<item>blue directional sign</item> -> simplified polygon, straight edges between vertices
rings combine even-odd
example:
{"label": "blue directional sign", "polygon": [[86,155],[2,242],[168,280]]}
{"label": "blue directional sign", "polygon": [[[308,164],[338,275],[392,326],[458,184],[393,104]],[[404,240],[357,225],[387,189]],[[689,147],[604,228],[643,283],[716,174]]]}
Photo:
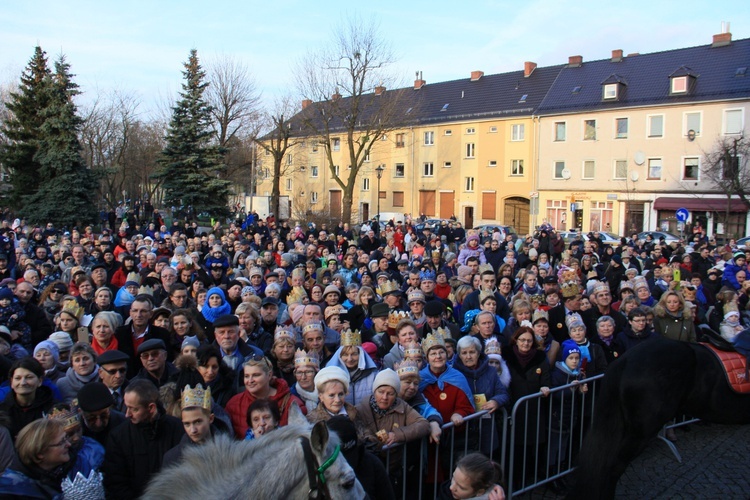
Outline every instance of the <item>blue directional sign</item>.
{"label": "blue directional sign", "polygon": [[682,222],[686,222],[690,215],[688,210],[684,208],[679,208],[676,212],[676,217],[677,221]]}

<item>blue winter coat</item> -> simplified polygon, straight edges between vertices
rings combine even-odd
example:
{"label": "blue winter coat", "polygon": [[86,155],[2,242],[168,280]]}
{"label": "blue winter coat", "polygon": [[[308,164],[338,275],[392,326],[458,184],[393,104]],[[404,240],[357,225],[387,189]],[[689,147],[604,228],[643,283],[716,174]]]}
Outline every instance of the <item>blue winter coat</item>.
{"label": "blue winter coat", "polygon": [[464,375],[474,395],[480,394],[484,394],[487,400],[494,400],[500,408],[506,405],[510,402],[510,397],[508,392],[504,385],[502,384],[495,368],[489,365],[488,358],[481,356],[477,369],[470,369],[465,366],[459,356],[457,357],[453,367]]}

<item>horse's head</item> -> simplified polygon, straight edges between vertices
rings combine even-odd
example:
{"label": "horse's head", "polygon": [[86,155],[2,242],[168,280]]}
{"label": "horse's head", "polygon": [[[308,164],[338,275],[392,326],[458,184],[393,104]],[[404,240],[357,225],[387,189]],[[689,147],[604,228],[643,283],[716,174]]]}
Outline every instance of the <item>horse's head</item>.
{"label": "horse's head", "polygon": [[[341,453],[339,438],[334,434],[330,433],[325,423],[321,421],[313,426],[309,439],[301,438],[301,443],[305,456],[305,463],[310,491],[309,498],[313,500],[326,498],[331,499],[360,499],[365,498],[365,493],[353,470]],[[298,417],[293,413],[301,414],[298,410],[290,412],[290,426]]]}

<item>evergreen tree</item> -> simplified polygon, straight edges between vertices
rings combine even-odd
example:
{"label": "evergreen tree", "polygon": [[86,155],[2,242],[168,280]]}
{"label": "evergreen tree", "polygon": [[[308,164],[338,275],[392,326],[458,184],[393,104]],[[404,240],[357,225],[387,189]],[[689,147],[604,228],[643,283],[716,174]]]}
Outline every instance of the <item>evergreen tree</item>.
{"label": "evergreen tree", "polygon": [[194,213],[207,212],[213,216],[226,216],[229,212],[227,206],[230,182],[220,178],[220,174],[227,168],[223,162],[224,149],[212,143],[213,130],[211,124],[211,109],[203,95],[208,85],[204,80],[205,74],[199,63],[197,51],[193,48],[183,71],[184,79],[180,99],[173,108],[173,112],[166,138],[166,146],[159,161],[160,167],[155,176],[164,180],[162,186],[165,192],[165,203],[177,207],[181,206],[193,209]]}
{"label": "evergreen tree", "polygon": [[46,107],[49,94],[44,88],[51,83],[46,54],[38,45],[22,76],[18,91],[10,94],[10,101],[5,104],[11,113],[6,122],[2,124],[2,132],[8,140],[7,144],[0,146],[0,162],[11,175],[12,190],[9,194],[9,202],[14,211],[22,207],[24,197],[34,193],[40,185],[39,164],[34,157],[37,151],[41,126],[43,122],[41,111]]}
{"label": "evergreen tree", "polygon": [[53,222],[59,227],[92,222],[97,217],[96,205],[97,175],[87,168],[81,154],[81,147],[78,138],[82,120],[77,114],[77,109],[72,98],[79,93],[70,73],[70,67],[63,55],[55,63],[55,73],[46,77],[49,82],[44,88],[46,106],[39,112],[43,121],[39,130],[38,146],[34,159],[39,165],[40,184],[37,191],[26,197],[22,214],[35,223]]}

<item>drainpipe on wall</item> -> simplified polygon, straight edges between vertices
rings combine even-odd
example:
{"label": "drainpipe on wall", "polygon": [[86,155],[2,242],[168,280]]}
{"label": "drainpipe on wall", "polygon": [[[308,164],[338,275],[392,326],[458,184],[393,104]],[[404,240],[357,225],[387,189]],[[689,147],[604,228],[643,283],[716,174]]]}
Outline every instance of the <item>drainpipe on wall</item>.
{"label": "drainpipe on wall", "polygon": [[[533,191],[539,191],[539,185],[540,167],[539,162],[540,138],[541,118],[538,116],[532,115],[532,121],[534,124],[534,139],[535,143],[531,153],[535,156],[532,160],[535,171]],[[541,212],[540,196],[538,194],[536,203],[537,205],[537,211],[532,220],[532,227],[529,229],[532,234],[537,225],[540,210]]]}

